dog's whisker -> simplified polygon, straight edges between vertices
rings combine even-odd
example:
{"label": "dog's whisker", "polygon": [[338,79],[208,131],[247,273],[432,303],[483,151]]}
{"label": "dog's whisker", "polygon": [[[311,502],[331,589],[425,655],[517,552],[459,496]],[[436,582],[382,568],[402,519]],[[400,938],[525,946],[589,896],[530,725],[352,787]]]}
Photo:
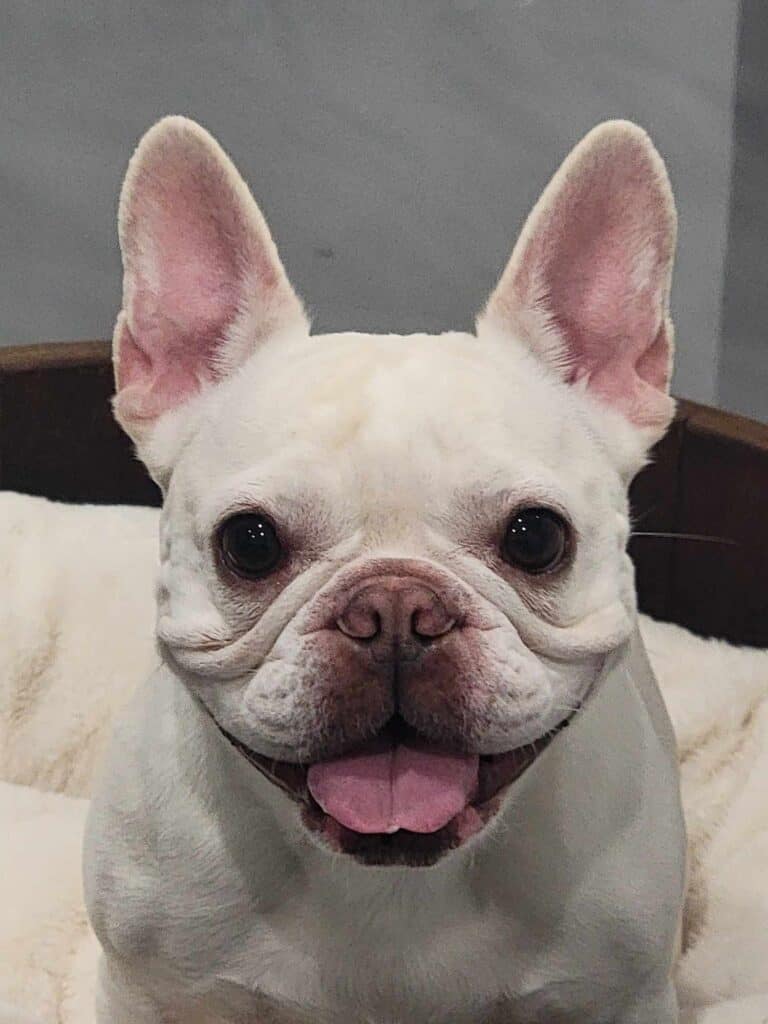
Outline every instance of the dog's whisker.
{"label": "dog's whisker", "polygon": [[734,546],[738,546],[738,541],[730,538],[726,538],[707,535],[658,531],[638,531],[631,533],[630,539],[639,538],[664,538],[686,540],[724,544]]}

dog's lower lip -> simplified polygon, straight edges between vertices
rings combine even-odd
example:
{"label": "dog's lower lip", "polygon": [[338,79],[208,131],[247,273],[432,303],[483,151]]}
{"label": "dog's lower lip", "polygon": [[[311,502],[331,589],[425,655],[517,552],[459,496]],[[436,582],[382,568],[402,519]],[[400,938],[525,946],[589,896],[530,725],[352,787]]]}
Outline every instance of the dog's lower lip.
{"label": "dog's lower lip", "polygon": [[[322,809],[310,792],[307,782],[308,764],[276,760],[257,753],[240,741],[213,719],[219,730],[241,755],[291,798],[302,806],[302,818],[306,827],[325,836],[327,842],[332,836],[334,847],[342,852],[351,852],[355,858],[369,864],[400,863],[426,866],[436,861],[447,850],[461,844],[467,836],[462,834],[460,819],[470,810],[480,822],[479,827],[473,827],[471,834],[485,826],[499,808],[504,791],[522,775],[559,731],[568,726],[578,707],[553,729],[533,742],[500,754],[479,755],[479,783],[476,797],[461,814],[435,833],[419,834],[403,829],[391,834],[358,836],[338,823]],[[416,732],[397,715],[382,728],[396,737]],[[365,852],[354,851],[349,846],[362,846]]]}

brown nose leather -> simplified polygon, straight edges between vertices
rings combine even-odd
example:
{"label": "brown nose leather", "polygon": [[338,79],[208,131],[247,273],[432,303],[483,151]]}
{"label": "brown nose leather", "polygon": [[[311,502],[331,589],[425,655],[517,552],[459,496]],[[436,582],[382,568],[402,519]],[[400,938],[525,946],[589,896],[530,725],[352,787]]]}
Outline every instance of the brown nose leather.
{"label": "brown nose leather", "polygon": [[448,633],[456,622],[437,593],[427,585],[415,579],[406,577],[380,577],[364,584],[355,591],[336,621],[338,628],[347,636],[378,648],[397,649],[413,648],[415,641],[426,642]]}

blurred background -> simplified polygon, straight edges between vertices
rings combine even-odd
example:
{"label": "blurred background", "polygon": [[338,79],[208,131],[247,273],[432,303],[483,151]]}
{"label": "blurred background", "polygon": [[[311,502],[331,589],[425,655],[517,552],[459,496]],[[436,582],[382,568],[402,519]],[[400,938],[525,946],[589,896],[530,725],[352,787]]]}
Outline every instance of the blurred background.
{"label": "blurred background", "polygon": [[669,166],[681,220],[673,306],[679,343],[674,393],[768,421],[768,292],[765,269],[768,262],[768,4],[763,0],[432,0],[423,3],[325,0],[174,0],[73,0],[65,5],[37,0],[3,0],[0,23],[0,345],[109,337],[120,300],[121,274],[115,227],[117,195],[128,158],[143,130],[165,113],[187,113],[212,131],[235,160],[266,214],[289,274],[313,316],[315,331],[346,329],[401,332],[468,328],[500,273],[528,210],[567,151],[597,121],[618,116],[633,119],[649,130]]}

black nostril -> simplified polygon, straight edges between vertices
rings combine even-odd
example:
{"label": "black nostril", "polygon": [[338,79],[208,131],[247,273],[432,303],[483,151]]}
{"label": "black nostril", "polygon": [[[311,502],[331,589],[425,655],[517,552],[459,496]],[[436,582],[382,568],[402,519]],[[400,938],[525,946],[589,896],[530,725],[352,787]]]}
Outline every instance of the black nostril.
{"label": "black nostril", "polygon": [[415,609],[410,618],[410,631],[412,636],[419,640],[422,644],[426,645],[450,632],[456,625],[456,619],[440,616],[436,619],[431,618],[431,609]]}
{"label": "black nostril", "polygon": [[425,646],[429,645],[434,639],[432,635],[425,633],[419,632],[419,621],[421,613],[418,609],[412,613],[410,620],[410,632],[412,637],[413,637]]}
{"label": "black nostril", "polygon": [[366,611],[361,615],[349,614],[341,616],[336,619],[336,627],[348,637],[362,644],[373,643],[382,633],[382,618],[378,610],[372,609]]}

